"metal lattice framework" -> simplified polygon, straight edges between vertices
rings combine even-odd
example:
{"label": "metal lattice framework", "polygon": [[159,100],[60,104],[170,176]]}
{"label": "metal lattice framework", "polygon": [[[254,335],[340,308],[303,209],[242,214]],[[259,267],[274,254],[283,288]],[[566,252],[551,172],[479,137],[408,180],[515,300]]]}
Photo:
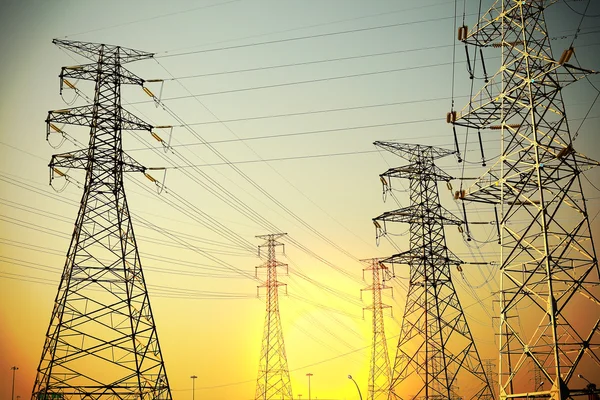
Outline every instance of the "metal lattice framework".
{"label": "metal lattice framework", "polygon": [[[479,130],[498,130],[501,138],[499,159],[467,192],[464,200],[498,205],[501,209],[499,225],[501,237],[499,363],[500,398],[526,398],[533,395],[560,400],[591,392],[577,376],[600,377],[600,309],[598,261],[592,238],[589,218],[581,183],[581,172],[597,164],[574,150],[561,92],[562,88],[592,72],[569,64],[574,48],[566,49],[558,60],[553,57],[545,20],[545,10],[556,1],[530,0],[526,1],[498,0],[470,30],[462,26],[459,39],[469,45],[498,48],[502,55],[501,68],[459,114],[449,115],[449,121],[455,125]],[[549,389],[531,392],[530,374],[537,367]]]}
{"label": "metal lattice framework", "polygon": [[71,124],[91,127],[88,149],[53,156],[50,164],[51,174],[65,175],[59,168],[85,169],[86,174],[84,191],[50,321],[32,394],[32,399],[172,399],[139,256],[123,184],[123,172],[144,172],[145,168],[122,151],[122,129],[152,129],[148,125],[121,108],[121,84],[140,84],[144,81],[122,67],[123,62],[152,58],[152,54],[114,46],[54,39],[56,45],[91,59],[92,64],[62,68],[61,85],[68,78],[95,81],[95,92],[93,105],[50,111],[47,119],[48,129],[59,130],[56,124]]}
{"label": "metal lattice framework", "polygon": [[[449,182],[452,178],[436,166],[433,160],[452,154],[452,151],[434,147],[390,142],[374,142],[376,146],[390,151],[412,162],[408,165],[391,169],[380,175],[386,191],[391,188],[392,178],[409,178],[410,206],[387,212],[373,219],[378,231],[378,237],[387,233],[387,222],[404,222],[410,224],[410,249],[381,261],[386,264],[407,264],[410,269],[409,287],[393,370],[389,394],[389,399],[456,399],[461,398],[472,399],[489,398],[493,396],[489,383],[452,281],[451,265],[459,266],[463,262],[448,250],[443,225],[459,225],[463,222],[440,204],[437,181]],[[465,388],[459,395],[458,379]]]}
{"label": "metal lattice framework", "polygon": [[280,318],[278,297],[279,287],[287,285],[277,280],[277,267],[283,267],[287,269],[287,265],[276,260],[276,247],[284,245],[276,240],[283,237],[285,233],[256,236],[260,239],[264,239],[265,243],[259,246],[259,255],[262,248],[267,248],[267,261],[255,269],[258,276],[258,268],[266,268],[266,282],[257,288],[265,288],[267,293],[266,304],[266,311],[256,390],[255,400],[292,400],[292,390],[286,356],[283,332]]}
{"label": "metal lattice framework", "polygon": [[372,279],[372,284],[361,290],[361,297],[363,291],[372,291],[372,304],[362,309],[372,311],[372,339],[370,367],[368,386],[368,400],[383,400],[387,399],[390,381],[390,363],[384,325],[384,308],[392,308],[382,302],[382,291],[388,289],[393,289],[385,284],[385,279],[391,277],[388,268],[377,258],[372,259],[360,260],[369,265],[363,271],[363,276],[365,271],[371,271]]}

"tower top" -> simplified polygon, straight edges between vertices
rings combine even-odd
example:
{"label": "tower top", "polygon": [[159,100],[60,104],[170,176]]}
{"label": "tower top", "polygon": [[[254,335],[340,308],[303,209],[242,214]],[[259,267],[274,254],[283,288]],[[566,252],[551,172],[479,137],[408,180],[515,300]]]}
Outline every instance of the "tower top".
{"label": "tower top", "polygon": [[146,59],[153,58],[155,54],[119,46],[95,43],[57,39],[53,39],[53,44],[78,54],[92,61],[97,61],[100,55],[116,57],[118,56],[120,64]]}
{"label": "tower top", "polygon": [[435,160],[455,153],[455,151],[433,146],[429,146],[418,144],[412,144],[400,143],[392,141],[377,141],[373,143],[376,146],[389,151],[411,162],[420,157],[425,156],[429,156]]}

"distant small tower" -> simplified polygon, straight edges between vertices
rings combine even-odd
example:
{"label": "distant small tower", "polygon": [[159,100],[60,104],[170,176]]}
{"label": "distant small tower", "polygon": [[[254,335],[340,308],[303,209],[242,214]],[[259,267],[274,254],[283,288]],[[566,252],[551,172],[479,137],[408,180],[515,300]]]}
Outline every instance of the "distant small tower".
{"label": "distant small tower", "polygon": [[[378,231],[378,237],[387,233],[387,222],[401,222],[410,224],[410,249],[381,261],[386,264],[407,264],[410,268],[409,286],[390,388],[389,399],[399,399],[407,393],[417,393],[411,397],[428,399],[489,398],[492,393],[462,308],[452,281],[451,266],[455,265],[458,269],[463,262],[447,249],[444,224],[460,225],[463,221],[441,206],[438,192],[437,181],[450,181],[451,177],[434,164],[434,160],[452,154],[449,150],[435,147],[391,142],[375,142],[375,145],[408,160],[411,164],[391,169],[380,175],[385,190],[389,190],[392,178],[404,178],[410,181],[410,206],[387,212],[373,219]],[[459,378],[474,388],[472,393],[459,395],[457,383]]]}
{"label": "distant small tower", "polygon": [[266,302],[266,312],[263,336],[255,398],[257,400],[293,400],[292,391],[285,349],[283,332],[281,324],[278,299],[278,287],[287,285],[277,280],[277,267],[283,267],[287,268],[287,264],[276,261],[276,247],[284,245],[276,240],[283,237],[284,233],[255,236],[266,241],[259,248],[259,256],[261,248],[267,248],[267,261],[255,269],[258,277],[258,268],[266,268],[267,273],[266,282],[257,288],[266,288],[267,295]]}
{"label": "distant small tower", "polygon": [[370,367],[368,386],[368,400],[383,400],[387,399],[390,381],[390,364],[387,343],[385,335],[384,320],[383,309],[392,307],[382,302],[382,291],[388,289],[393,290],[390,286],[385,285],[385,278],[391,278],[388,268],[377,258],[360,260],[368,265],[363,271],[363,278],[365,271],[371,271],[372,279],[372,284],[361,290],[361,297],[363,291],[372,291],[372,304],[362,310],[372,310],[372,339]]}

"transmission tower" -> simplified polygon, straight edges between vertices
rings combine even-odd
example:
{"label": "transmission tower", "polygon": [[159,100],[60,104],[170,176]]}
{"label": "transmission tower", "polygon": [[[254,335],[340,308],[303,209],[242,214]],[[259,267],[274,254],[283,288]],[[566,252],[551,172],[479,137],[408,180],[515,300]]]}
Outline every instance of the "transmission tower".
{"label": "transmission tower", "polygon": [[283,333],[279,310],[278,295],[279,287],[287,285],[277,280],[277,267],[283,267],[287,269],[287,265],[276,260],[276,247],[284,245],[276,240],[283,237],[285,233],[256,236],[266,242],[259,246],[259,257],[261,248],[267,248],[267,261],[255,269],[258,277],[258,268],[266,268],[266,282],[257,288],[266,288],[267,295],[266,304],[266,312],[256,391],[255,400],[293,400],[292,391],[285,349]]}
{"label": "transmission tower", "polygon": [[121,108],[121,84],[143,84],[143,80],[122,67],[123,63],[150,58],[152,54],[115,46],[54,39],[54,44],[92,60],[91,64],[61,68],[61,83],[71,84],[66,78],[94,81],[96,86],[93,105],[50,111],[47,119],[48,131],[60,129],[56,125],[68,124],[91,127],[88,148],[52,156],[50,164],[51,174],[65,175],[59,168],[86,169],[85,187],[46,336],[31,399],[172,399],[139,256],[123,184],[123,172],[145,172],[145,168],[122,151],[122,129],[149,130],[153,127]]}
{"label": "transmission tower", "polygon": [[392,287],[385,285],[385,279],[392,277],[387,267],[378,258],[360,261],[368,264],[367,268],[363,269],[363,277],[365,271],[372,271],[372,284],[361,290],[361,297],[363,291],[372,291],[372,304],[362,310],[372,310],[372,348],[370,364],[370,372],[368,386],[368,400],[383,400],[387,399],[390,381],[390,364],[384,325],[384,320],[383,309],[392,307],[382,302],[382,291]]}
{"label": "transmission tower", "polygon": [[[387,222],[404,222],[410,225],[410,249],[381,261],[386,264],[407,264],[410,269],[409,287],[393,370],[389,398],[435,399],[482,398],[492,396],[489,384],[451,278],[451,264],[459,267],[463,262],[447,249],[444,228],[444,224],[461,225],[462,221],[440,205],[437,181],[450,181],[451,177],[436,166],[433,160],[452,154],[452,151],[434,147],[390,142],[374,142],[375,145],[410,161],[409,165],[390,169],[380,176],[386,191],[391,189],[391,178],[407,178],[410,183],[410,206],[387,212],[373,219],[380,236],[387,233]],[[475,388],[472,393],[459,395],[457,384],[459,377],[462,383]]]}
{"label": "transmission tower", "polygon": [[484,365],[484,370],[490,384],[490,387],[493,394],[493,398],[491,395],[489,398],[491,400],[497,396],[497,392],[496,388],[497,386],[497,382],[494,378],[498,375],[494,373],[494,368],[497,364],[494,364],[494,359],[483,359]]}
{"label": "transmission tower", "polygon": [[[529,374],[537,366],[551,389],[535,391],[534,396],[545,396],[559,400],[590,393],[578,375],[600,377],[600,307],[598,263],[581,183],[581,172],[598,164],[576,152],[567,119],[561,89],[592,72],[568,64],[574,53],[572,46],[565,50],[559,59],[554,59],[545,21],[545,10],[556,1],[531,0],[527,1],[497,0],[470,31],[465,25],[459,29],[459,39],[469,45],[498,48],[502,56],[501,67],[459,114],[453,111],[448,116],[448,121],[458,126],[479,131],[490,129],[500,132],[500,157],[479,180],[475,182],[463,196],[464,200],[492,204],[500,208],[499,231],[501,245],[499,343],[500,399],[516,399],[531,396]],[[578,317],[584,311],[589,317]]]}

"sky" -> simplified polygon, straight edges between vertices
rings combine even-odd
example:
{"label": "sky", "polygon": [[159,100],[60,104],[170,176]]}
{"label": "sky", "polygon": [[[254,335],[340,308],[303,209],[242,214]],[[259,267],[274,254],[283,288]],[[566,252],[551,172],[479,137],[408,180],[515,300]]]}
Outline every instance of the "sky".
{"label": "sky", "polygon": [[[379,174],[406,161],[372,146],[377,139],[453,148],[452,128],[444,121],[453,101],[460,110],[470,92],[463,46],[455,46],[457,24],[473,25],[479,1],[327,0],[140,1],[5,0],[0,23],[0,319],[0,400],[11,399],[12,366],[17,366],[15,396],[30,396],[82,189],[83,174],[70,170],[70,182],[58,178],[49,186],[47,165],[52,154],[66,152],[86,142],[87,129],[67,127],[68,141],[55,133],[46,138],[45,119],[49,110],[88,103],[71,89],[59,94],[59,68],[89,62],[52,44],[54,38],[112,44],[155,53],[154,59],[130,63],[125,67],[146,80],[163,80],[145,84],[164,104],[158,107],[139,86],[123,87],[123,107],[155,126],[174,126],[153,131],[172,146],[167,150],[147,132],[124,132],[124,149],[150,171],[158,186],[140,174],[127,174],[125,187],[173,398],[192,399],[192,375],[196,375],[196,399],[252,399],[255,390],[264,314],[264,293],[256,297],[260,279],[251,279],[260,260],[255,249],[262,241],[254,237],[276,230],[287,233],[285,253],[278,253],[279,260],[289,264],[289,274],[280,276],[288,290],[279,297],[288,364],[294,395],[308,398],[308,372],[313,399],[357,399],[356,387],[346,377],[351,373],[366,394],[371,331],[370,314],[361,310],[371,303],[360,291],[370,283],[358,259],[385,257],[408,247],[407,226],[399,225],[377,244],[371,218],[408,203],[407,182],[397,182],[396,199],[383,197]],[[454,274],[455,284],[482,359],[497,359],[495,312],[492,293],[499,288],[494,263],[499,259],[494,226],[482,224],[473,227],[474,241],[466,242],[453,226],[447,228],[450,250],[465,260],[491,263],[466,267]],[[580,65],[600,71],[600,3],[591,2],[582,21],[586,1],[570,2],[573,11],[561,1],[546,11],[555,57],[573,41]],[[600,76],[594,75],[563,90],[572,131],[578,131],[575,147],[593,159],[600,160],[598,91]],[[390,358],[393,362],[406,291],[406,270],[398,270],[393,292],[383,298],[393,309],[385,318]],[[441,159],[438,165],[454,177],[482,175],[477,144],[460,139],[466,162],[459,165],[454,156]],[[600,172],[586,172],[585,191],[596,238],[600,233],[598,214],[600,207]],[[472,206],[470,221],[491,222],[493,214],[482,206]],[[440,185],[442,205],[460,215],[459,206],[445,187]],[[500,150],[496,136],[483,138],[487,155],[492,159]],[[486,52],[488,72],[498,67],[499,53]],[[93,83],[74,82],[82,93],[93,97]],[[217,224],[208,228],[201,212]],[[259,215],[271,224],[262,223],[250,214]]]}

